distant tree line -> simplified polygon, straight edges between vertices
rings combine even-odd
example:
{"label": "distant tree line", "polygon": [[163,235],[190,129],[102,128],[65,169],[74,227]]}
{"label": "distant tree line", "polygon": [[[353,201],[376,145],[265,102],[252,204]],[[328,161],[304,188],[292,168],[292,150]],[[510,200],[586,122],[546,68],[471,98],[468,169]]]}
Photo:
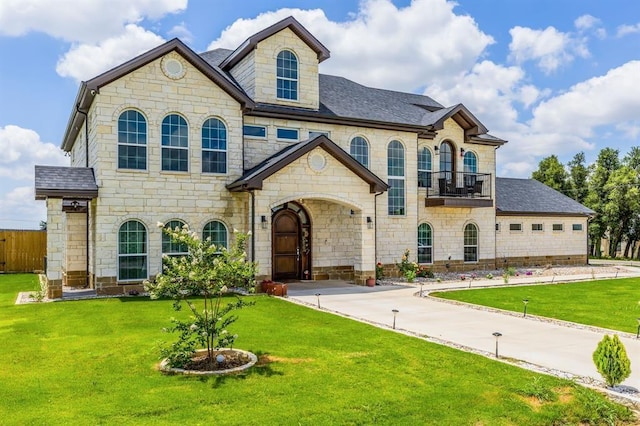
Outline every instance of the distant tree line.
{"label": "distant tree line", "polygon": [[589,224],[590,255],[599,257],[603,255],[601,242],[603,238],[609,239],[608,256],[615,257],[617,246],[624,242],[623,257],[640,259],[640,250],[635,250],[640,237],[640,147],[632,147],[626,155],[621,158],[618,150],[611,148],[605,148],[601,150],[595,163],[587,166],[583,151],[577,154],[564,166],[554,154],[541,160],[537,170],[532,173],[532,178],[541,182],[574,199],[595,211],[596,215]]}

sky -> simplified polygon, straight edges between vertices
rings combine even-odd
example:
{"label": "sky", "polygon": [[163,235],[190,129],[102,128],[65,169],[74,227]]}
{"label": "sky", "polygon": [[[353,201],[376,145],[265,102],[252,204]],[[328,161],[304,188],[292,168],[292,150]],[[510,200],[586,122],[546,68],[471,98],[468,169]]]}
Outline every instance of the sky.
{"label": "sky", "polygon": [[448,107],[462,102],[494,135],[510,141],[497,151],[497,176],[529,178],[541,159],[555,153],[564,164],[582,150],[591,164],[603,147],[614,147],[623,155],[633,146],[640,146],[640,2],[634,0],[363,0],[99,0],[0,0],[0,229],[36,229],[46,217],[45,203],[34,199],[34,165],[68,165],[68,159],[59,148],[81,80],[87,80],[177,36],[197,53],[220,47],[234,49],[250,35],[292,14],[331,51],[331,57],[320,65],[321,73],[339,75],[372,87],[426,94]]}

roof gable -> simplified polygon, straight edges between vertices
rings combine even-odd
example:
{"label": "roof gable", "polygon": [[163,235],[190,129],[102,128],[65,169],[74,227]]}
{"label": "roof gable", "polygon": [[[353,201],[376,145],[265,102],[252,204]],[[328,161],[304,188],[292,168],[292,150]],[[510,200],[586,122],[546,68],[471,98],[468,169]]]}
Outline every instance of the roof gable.
{"label": "roof gable", "polygon": [[71,115],[69,119],[61,147],[66,151],[70,150],[85,119],[85,115],[99,91],[100,88],[152,62],[173,51],[179,54],[188,62],[241,104],[245,108],[253,108],[254,104],[252,99],[247,96],[244,92],[229,79],[227,75],[218,68],[213,66],[178,39],[175,38],[136,57],[81,84]]}
{"label": "roof gable", "polygon": [[302,141],[287,147],[282,150],[248,171],[240,178],[226,187],[233,192],[253,190],[261,190],[263,186],[263,181],[267,178],[274,174],[317,147],[321,147],[326,152],[332,156],[364,181],[369,184],[371,193],[387,191],[388,185],[368,169],[362,165],[336,144],[325,136],[321,135],[315,138]]}
{"label": "roof gable", "polygon": [[328,49],[294,18],[290,16],[253,35],[246,40],[225,59],[220,65],[223,70],[229,70],[246,56],[250,52],[255,48],[257,44],[269,37],[287,28],[291,30],[317,54],[318,61],[321,62],[330,57],[330,53]]}

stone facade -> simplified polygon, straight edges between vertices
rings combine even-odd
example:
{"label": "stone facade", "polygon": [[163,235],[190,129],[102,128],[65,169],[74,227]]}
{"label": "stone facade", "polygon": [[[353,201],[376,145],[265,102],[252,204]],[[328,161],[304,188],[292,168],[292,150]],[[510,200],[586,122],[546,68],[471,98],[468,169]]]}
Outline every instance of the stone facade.
{"label": "stone facade", "polygon": [[588,260],[587,256],[588,248],[587,219],[583,217],[551,216],[506,216],[498,215],[496,219],[496,265],[509,264],[513,266],[544,266],[550,264],[586,264]]}
{"label": "stone facade", "polygon": [[[200,235],[208,222],[220,221],[232,239],[232,230],[253,231],[249,251],[259,265],[259,279],[272,278],[272,214],[281,205],[294,201],[309,215],[311,270],[301,278],[352,280],[360,284],[375,276],[375,262],[382,262],[389,277],[396,273],[395,263],[408,248],[414,261],[418,245],[417,226],[426,222],[433,230],[433,270],[465,270],[494,267],[504,255],[512,259],[528,259],[541,255],[580,262],[585,251],[586,234],[569,231],[574,219],[566,219],[561,248],[551,249],[534,235],[514,235],[495,231],[496,223],[512,219],[496,216],[495,203],[489,207],[424,207],[428,189],[418,187],[417,152],[426,148],[431,153],[433,173],[440,167],[436,147],[446,141],[453,147],[454,170],[465,170],[461,150],[477,155],[477,172],[490,175],[491,194],[495,194],[496,145],[472,142],[456,119],[448,118],[434,136],[377,124],[310,121],[259,116],[243,108],[240,102],[177,51],[170,51],[100,87],[87,112],[88,135],[81,128],[71,148],[71,166],[93,168],[100,195],[89,203],[88,231],[86,214],[64,214],[60,199],[48,198],[48,290],[56,294],[63,284],[89,285],[102,294],[118,294],[142,290],[141,280],[124,280],[119,277],[118,233],[122,224],[133,219],[145,225],[147,279],[162,271],[162,232],[155,224],[179,219]],[[247,95],[256,102],[314,110],[319,109],[318,54],[288,27],[262,40],[229,71]],[[388,180],[388,144],[399,141],[404,151],[404,215],[388,214],[388,192],[372,193],[368,183],[320,146],[265,178],[261,189],[244,192],[230,192],[226,187],[249,170],[290,145],[309,138],[311,132],[321,132],[348,154],[354,137],[364,137],[369,148],[367,169],[384,181]],[[118,118],[126,110],[137,110],[146,120],[146,168],[142,170],[121,169],[118,165]],[[162,171],[161,121],[169,114],[179,114],[188,124],[188,172]],[[202,125],[209,117],[221,120],[226,128],[226,173],[202,173]],[[299,65],[299,99],[285,100],[276,98],[276,57],[284,49],[294,52]],[[478,228],[477,261],[464,262],[464,228],[471,223]],[[179,61],[185,71],[178,76],[168,76],[162,65],[167,60]],[[243,125],[265,126],[265,137],[243,136]],[[277,138],[277,128],[298,130],[298,141]],[[320,168],[311,166],[311,156],[322,157],[324,166]]]}

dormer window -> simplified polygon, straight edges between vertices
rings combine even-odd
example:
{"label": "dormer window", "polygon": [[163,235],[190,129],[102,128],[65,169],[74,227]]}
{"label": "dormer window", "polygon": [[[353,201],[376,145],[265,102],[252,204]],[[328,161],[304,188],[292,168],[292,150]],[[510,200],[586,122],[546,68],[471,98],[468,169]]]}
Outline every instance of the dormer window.
{"label": "dormer window", "polygon": [[282,50],[277,57],[277,99],[294,100],[298,100],[298,60],[294,53],[288,50]]}

